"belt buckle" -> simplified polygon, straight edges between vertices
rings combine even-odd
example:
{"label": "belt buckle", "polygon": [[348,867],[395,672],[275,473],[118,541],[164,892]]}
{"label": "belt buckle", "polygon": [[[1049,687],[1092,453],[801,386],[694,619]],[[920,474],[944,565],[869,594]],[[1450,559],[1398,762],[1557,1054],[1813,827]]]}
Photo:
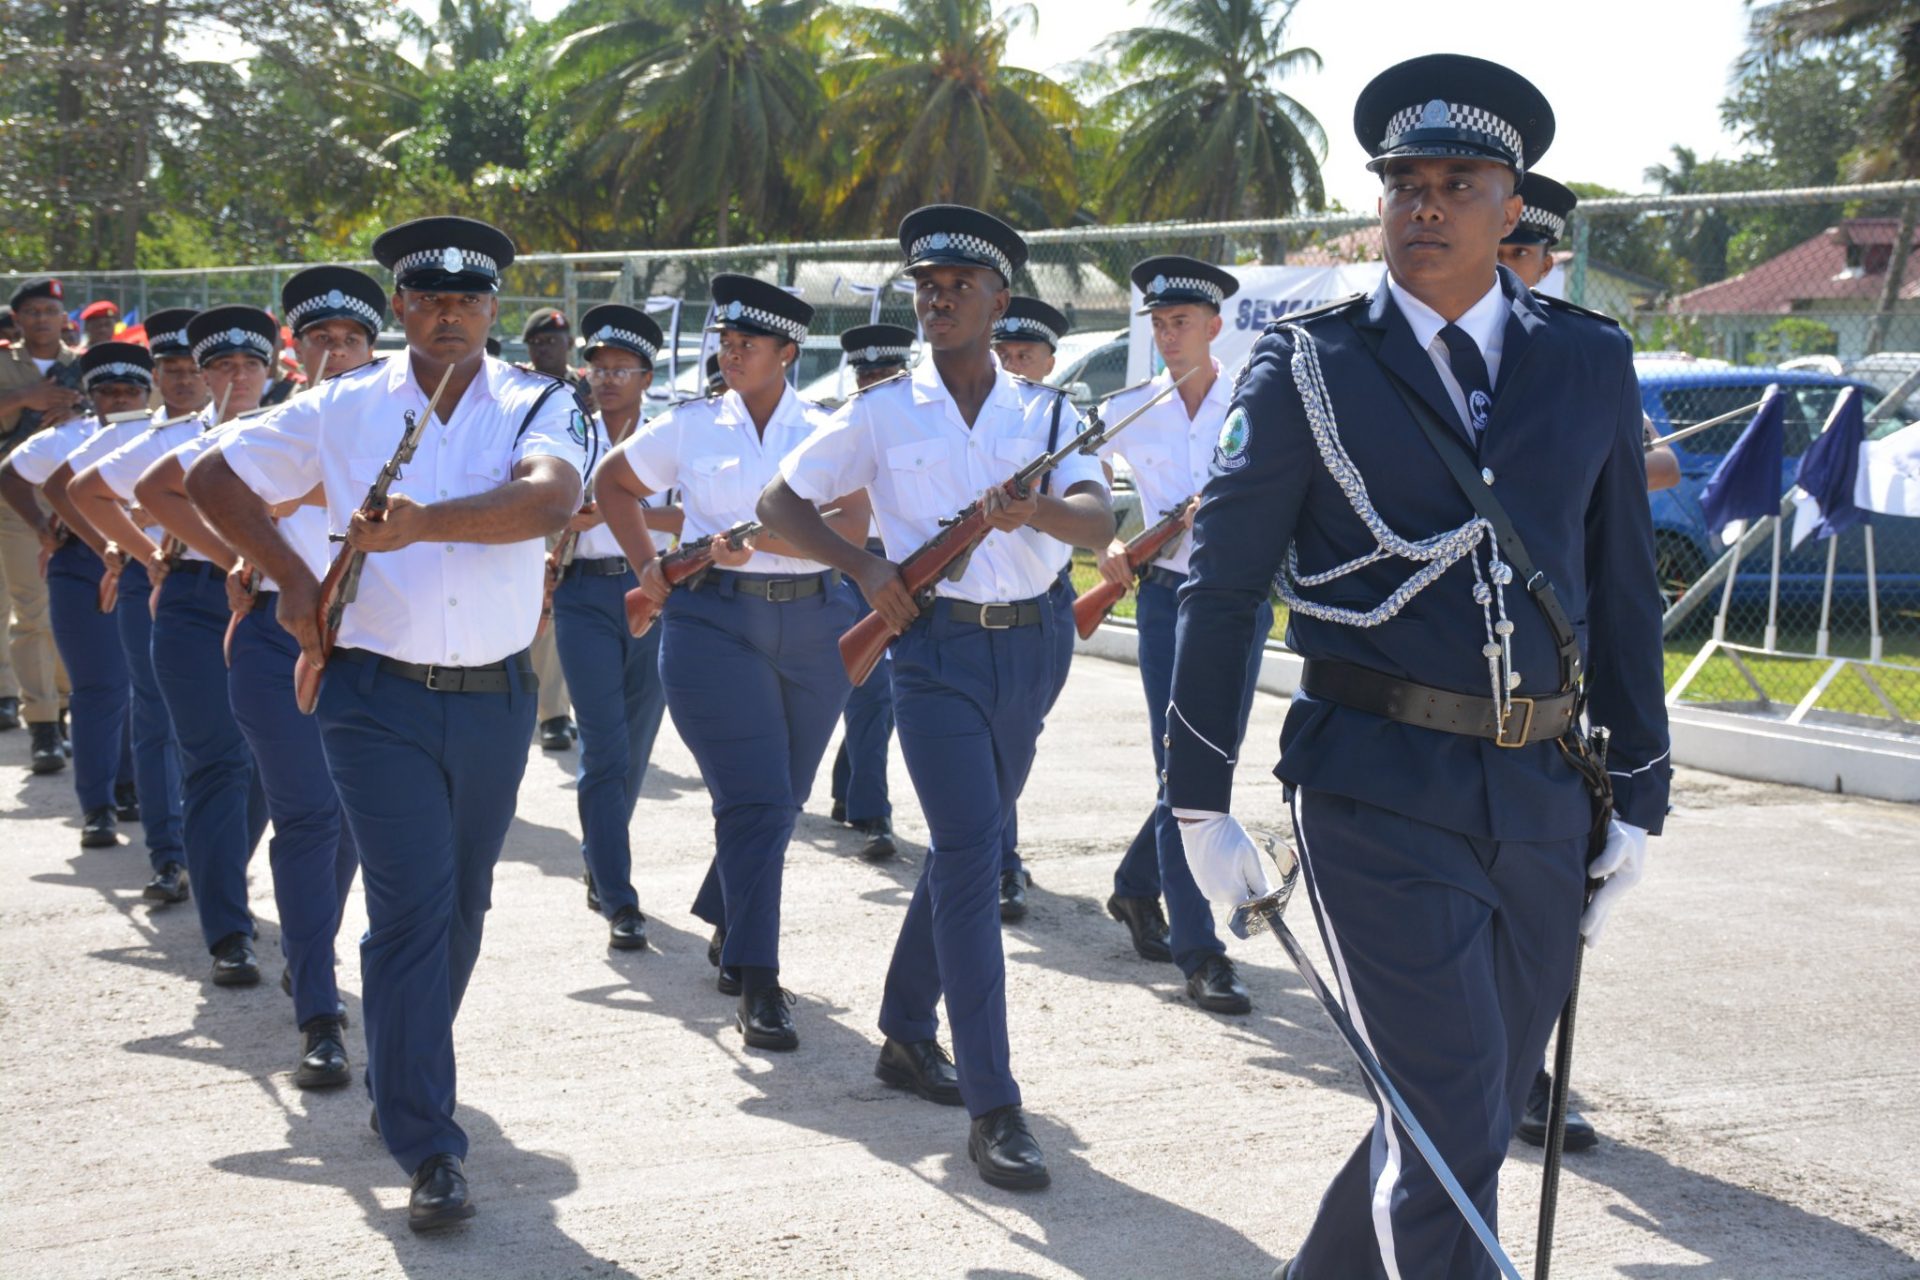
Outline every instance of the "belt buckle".
{"label": "belt buckle", "polygon": [[767,582],[767,592],[766,599],[771,603],[788,603],[797,599],[798,579],[775,579]]}
{"label": "belt buckle", "polygon": [[[1510,698],[1507,713],[1500,725],[1495,740],[1496,746],[1507,749],[1519,748],[1526,745],[1535,710],[1535,699],[1531,697],[1516,696]],[[1525,714],[1520,720],[1517,732],[1513,728],[1515,721],[1514,710],[1523,706]]]}
{"label": "belt buckle", "polygon": [[[452,670],[443,668],[436,664],[428,664],[423,683],[428,690],[437,692],[444,691],[459,691],[459,682]],[[441,683],[444,674],[449,683]]]}
{"label": "belt buckle", "polygon": [[[994,604],[982,605],[979,624],[982,629],[991,630],[1005,630],[1012,629],[1017,621],[1018,615],[1018,605]],[[992,611],[996,609],[1006,610],[1006,621],[997,623],[990,620],[994,615]]]}

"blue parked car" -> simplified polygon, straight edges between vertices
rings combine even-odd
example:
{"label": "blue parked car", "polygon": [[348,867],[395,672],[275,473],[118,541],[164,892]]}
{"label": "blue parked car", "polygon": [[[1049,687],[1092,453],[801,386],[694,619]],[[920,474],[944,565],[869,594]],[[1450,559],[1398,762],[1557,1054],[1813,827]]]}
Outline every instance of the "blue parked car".
{"label": "blue parked car", "polygon": [[[1859,387],[1870,411],[1884,395],[1867,382],[1813,371],[1758,367],[1704,366],[1679,361],[1651,360],[1637,363],[1643,406],[1657,433],[1663,435],[1759,401],[1770,384],[1778,384],[1787,397],[1782,494],[1792,485],[1801,454],[1821,429],[1844,387]],[[1669,599],[1677,598],[1725,549],[1708,534],[1698,497],[1714,470],[1750,421],[1750,414],[1672,445],[1683,473],[1679,485],[1650,496],[1661,580]],[[1876,557],[1882,609],[1920,603],[1920,521],[1882,518],[1876,533]],[[1782,551],[1781,600],[1818,605],[1825,576],[1827,549],[1825,540],[1805,542],[1798,551]],[[1852,530],[1840,537],[1834,591],[1836,605],[1845,600],[1851,608],[1867,597],[1862,533]],[[1766,599],[1765,559],[1757,554],[1748,558],[1735,588],[1735,601],[1749,603]],[[1905,410],[1869,427],[1870,438],[1888,434],[1913,420]]]}

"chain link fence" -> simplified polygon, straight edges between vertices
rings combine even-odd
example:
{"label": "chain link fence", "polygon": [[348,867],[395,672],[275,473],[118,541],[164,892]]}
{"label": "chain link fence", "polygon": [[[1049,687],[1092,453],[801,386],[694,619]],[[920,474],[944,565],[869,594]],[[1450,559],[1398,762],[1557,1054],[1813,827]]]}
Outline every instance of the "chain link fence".
{"label": "chain link fence", "polygon": [[[1844,385],[1859,385],[1875,406],[1920,365],[1920,253],[1912,254],[1920,181],[1839,188],[1595,199],[1577,209],[1545,289],[1616,318],[1635,335],[1645,410],[1662,435],[1754,403],[1776,382],[1790,395],[1782,492]],[[1831,596],[1826,591],[1827,544],[1814,542],[1783,556],[1778,604],[1770,608],[1771,543],[1762,540],[1741,559],[1721,638],[1766,652],[1715,651],[1687,680],[1682,700],[1808,718],[1832,717],[1910,732],[1920,720],[1920,520],[1878,516],[1873,524],[1878,599],[1868,589],[1866,534],[1857,529],[1838,538]],[[500,331],[512,358],[525,317],[540,306],[562,306],[571,317],[604,300],[651,307],[671,336],[656,394],[664,401],[699,392],[710,279],[721,271],[758,275],[796,291],[816,308],[813,334],[796,372],[799,385],[830,396],[844,390],[836,334],[873,318],[913,326],[910,294],[900,289],[898,243],[881,239],[701,249],[522,255],[505,273]],[[1097,399],[1128,381],[1131,264],[1154,253],[1186,253],[1230,266],[1284,265],[1325,283],[1320,297],[1306,284],[1280,301],[1244,296],[1228,301],[1228,328],[1254,332],[1284,312],[1344,295],[1382,255],[1375,217],[1337,214],[1251,222],[1082,227],[1030,233],[1031,259],[1015,287],[1059,306],[1073,321],[1053,376]],[[1677,444],[1681,483],[1651,497],[1663,588],[1678,601],[1724,558],[1700,514],[1699,491],[1746,424],[1741,417]],[[301,263],[272,266],[63,275],[71,306],[104,297],[146,315],[159,308],[239,302],[276,307],[280,285]],[[1714,634],[1718,598],[1671,612],[1666,641],[1671,688]],[[1882,438],[1920,416],[1920,397],[1908,396],[1868,428]],[[1821,654],[1875,660],[1837,671]],[[0,293],[22,278],[0,276]]]}

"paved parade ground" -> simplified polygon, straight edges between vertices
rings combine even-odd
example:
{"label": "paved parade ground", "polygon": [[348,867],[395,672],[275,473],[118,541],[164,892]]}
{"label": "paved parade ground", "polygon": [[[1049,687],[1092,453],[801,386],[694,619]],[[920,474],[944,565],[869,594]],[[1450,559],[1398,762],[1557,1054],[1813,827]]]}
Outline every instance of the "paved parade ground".
{"label": "paved parade ground", "polygon": [[[877,867],[858,859],[856,837],[827,821],[825,768],[788,857],[782,982],[797,994],[798,1052],[746,1052],[688,906],[712,850],[707,799],[688,753],[667,727],[635,821],[635,873],[654,949],[610,953],[604,923],[585,910],[568,754],[533,754],[496,884],[484,951],[459,1026],[460,1105],[478,1220],[441,1239],[408,1233],[405,1179],[369,1130],[363,1092],[302,1093],[289,1080],[299,1044],[277,976],[277,929],[264,845],[252,875],[266,982],[247,991],[213,989],[191,905],[155,911],[138,896],[149,872],[139,851],[79,849],[70,774],[30,778],[24,731],[0,739],[0,1277],[73,1277],[1061,1277],[1264,1277],[1304,1234],[1322,1188],[1371,1119],[1356,1067],[1271,938],[1231,942],[1256,1004],[1251,1017],[1219,1018],[1194,1009],[1174,967],[1140,961],[1104,910],[1112,868],[1152,795],[1144,709],[1133,668],[1082,658],[1050,723],[1021,816],[1034,910],[1006,936],[1014,1066],[1054,1176],[1051,1190],[1023,1195],[986,1188],[965,1158],[966,1115],[888,1089],[872,1078],[880,982],[926,837],[896,750],[891,761],[902,857]],[[1764,1280],[1920,1277],[1920,809],[1680,772],[1667,835],[1586,967],[1574,1091],[1603,1136],[1599,1150],[1568,1157],[1553,1276]],[[1285,702],[1261,695],[1235,807],[1250,824],[1283,819],[1279,785],[1267,775]],[[1540,1159],[1518,1145],[1503,1183],[1503,1240],[1529,1273]],[[365,920],[356,889],[340,954],[355,1072],[364,1060],[355,946]],[[1289,917],[1319,957],[1304,897]]]}

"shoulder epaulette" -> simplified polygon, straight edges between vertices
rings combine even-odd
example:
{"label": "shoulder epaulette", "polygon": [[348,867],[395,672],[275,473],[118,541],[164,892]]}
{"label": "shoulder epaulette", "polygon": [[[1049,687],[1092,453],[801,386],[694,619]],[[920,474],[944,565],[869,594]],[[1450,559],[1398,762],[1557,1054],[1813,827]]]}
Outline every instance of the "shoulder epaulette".
{"label": "shoulder epaulette", "polygon": [[1606,314],[1585,308],[1555,296],[1534,292],[1534,300],[1550,309],[1593,319],[1614,327],[1619,327],[1618,320]]}
{"label": "shoulder epaulette", "polygon": [[848,401],[872,391],[906,379],[910,376],[907,371],[903,370],[862,388],[856,388],[847,396]]}
{"label": "shoulder epaulette", "polygon": [[1138,382],[1119,389],[1109,394],[1106,398],[1110,400],[1146,389],[1159,377],[1158,372]]}
{"label": "shoulder epaulette", "polygon": [[1263,332],[1272,333],[1286,325],[1295,325],[1326,318],[1345,312],[1349,309],[1367,302],[1370,295],[1363,293],[1355,293],[1339,300],[1283,316],[1269,323]]}

